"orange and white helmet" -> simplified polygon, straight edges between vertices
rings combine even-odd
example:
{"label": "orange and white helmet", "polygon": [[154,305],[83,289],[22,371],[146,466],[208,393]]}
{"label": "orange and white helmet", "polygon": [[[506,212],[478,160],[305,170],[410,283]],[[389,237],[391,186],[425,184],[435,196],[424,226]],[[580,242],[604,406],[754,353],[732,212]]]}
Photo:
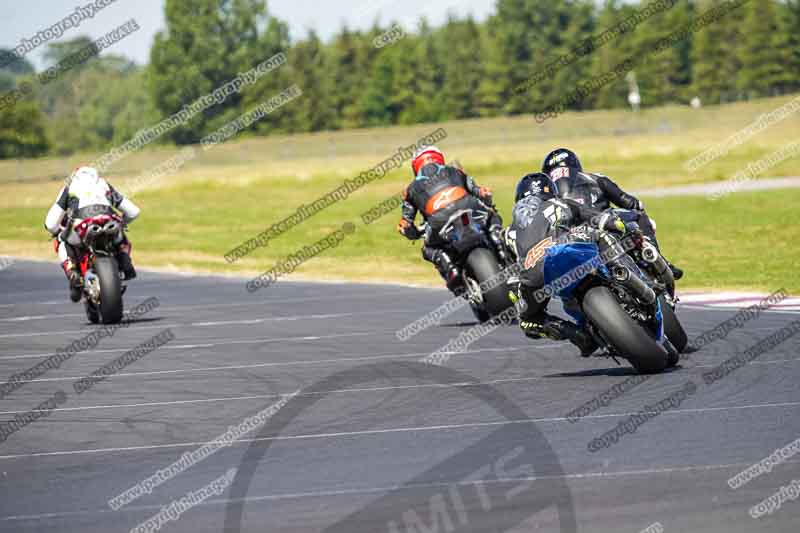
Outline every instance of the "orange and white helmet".
{"label": "orange and white helmet", "polygon": [[445,157],[442,151],[434,146],[426,146],[417,150],[414,155],[412,161],[412,169],[416,177],[419,173],[419,171],[425,164],[434,163],[441,165],[445,165]]}

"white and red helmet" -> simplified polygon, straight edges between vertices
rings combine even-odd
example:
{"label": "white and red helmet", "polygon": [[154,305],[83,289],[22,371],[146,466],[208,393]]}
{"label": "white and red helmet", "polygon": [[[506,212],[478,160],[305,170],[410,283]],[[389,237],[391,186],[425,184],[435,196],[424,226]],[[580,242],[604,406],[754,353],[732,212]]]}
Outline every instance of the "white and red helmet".
{"label": "white and red helmet", "polygon": [[417,150],[412,159],[412,169],[415,176],[419,174],[419,170],[426,164],[433,163],[441,165],[445,165],[445,157],[442,151],[434,146],[426,146]]}

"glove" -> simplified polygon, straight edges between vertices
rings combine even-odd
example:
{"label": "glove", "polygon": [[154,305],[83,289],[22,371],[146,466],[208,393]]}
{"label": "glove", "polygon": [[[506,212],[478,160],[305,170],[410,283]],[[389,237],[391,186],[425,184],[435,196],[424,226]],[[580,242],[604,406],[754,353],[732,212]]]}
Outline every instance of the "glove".
{"label": "glove", "polygon": [[631,238],[631,241],[636,249],[640,249],[643,243],[644,236],[639,226],[636,222],[631,222],[626,224],[626,232],[625,236]]}
{"label": "glove", "polygon": [[617,233],[621,235],[624,235],[626,231],[625,223],[617,216],[610,213],[607,213],[599,218],[598,225],[598,229],[611,232]]}
{"label": "glove", "polygon": [[491,189],[487,187],[480,187],[478,190],[478,196],[487,204],[493,207],[493,194]]}
{"label": "glove", "polygon": [[412,223],[405,219],[401,219],[397,226],[397,231],[402,235],[410,240],[416,240],[421,237],[421,233],[416,226]]}

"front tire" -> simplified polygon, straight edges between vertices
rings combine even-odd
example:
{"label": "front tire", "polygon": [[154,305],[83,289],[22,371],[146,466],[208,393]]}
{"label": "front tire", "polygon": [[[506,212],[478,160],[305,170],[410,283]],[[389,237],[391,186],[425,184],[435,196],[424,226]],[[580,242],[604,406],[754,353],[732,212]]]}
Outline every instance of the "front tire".
{"label": "front tire", "polygon": [[[466,267],[469,275],[482,285],[492,279],[499,279],[502,270],[497,259],[492,252],[484,248],[475,248],[468,256],[466,262]],[[513,305],[509,298],[507,285],[504,281],[491,289],[483,292],[483,310],[491,317],[497,316]],[[478,319],[484,319],[480,315]]]}
{"label": "front tire", "polygon": [[100,300],[99,311],[100,319],[103,324],[116,324],[121,321],[123,314],[123,308],[121,284],[118,265],[116,259],[111,257],[96,257],[94,268],[99,279],[100,293]]}
{"label": "front tire", "polygon": [[641,373],[656,373],[664,371],[668,364],[668,352],[650,336],[641,325],[636,322],[626,313],[610,290],[602,285],[587,290],[582,302],[583,311],[594,326],[598,329],[605,340],[610,343],[619,354],[630,362],[635,369]]}

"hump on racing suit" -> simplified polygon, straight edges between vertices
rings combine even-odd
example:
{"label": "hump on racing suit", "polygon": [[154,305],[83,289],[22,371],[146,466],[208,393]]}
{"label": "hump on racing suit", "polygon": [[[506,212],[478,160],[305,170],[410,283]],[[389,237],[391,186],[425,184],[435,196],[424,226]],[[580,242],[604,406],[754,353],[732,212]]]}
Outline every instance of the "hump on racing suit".
{"label": "hump on racing suit", "polygon": [[471,204],[471,197],[479,198],[480,189],[471,177],[456,167],[436,164],[427,164],[421,168],[415,179],[404,191],[403,218],[413,222],[417,212],[421,213],[424,219],[434,226],[440,223],[446,222],[450,214],[457,209]]}

